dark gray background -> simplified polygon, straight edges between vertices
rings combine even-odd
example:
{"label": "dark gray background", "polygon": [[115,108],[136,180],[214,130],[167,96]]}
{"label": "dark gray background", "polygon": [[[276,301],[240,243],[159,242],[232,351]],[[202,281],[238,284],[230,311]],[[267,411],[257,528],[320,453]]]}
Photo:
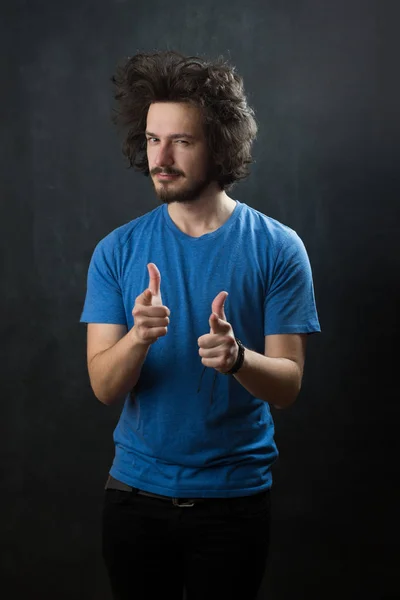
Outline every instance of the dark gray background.
{"label": "dark gray background", "polygon": [[1,4],[1,142],[0,146],[1,302],[1,506],[2,589],[11,589],[6,598],[110,600],[109,589],[100,554],[100,520],[103,483],[113,455],[112,434],[120,409],[101,406],[90,390],[86,369],[85,326],[78,323],[84,298],[88,263],[95,245],[107,232],[158,205],[147,179],[126,169],[120,150],[121,141],[111,123],[112,91],[110,80],[118,60],[137,51],[171,48],[190,54],[226,55],[242,74],[260,126],[251,178],[236,187],[232,196],[293,227],[305,241],[313,268],[316,296],[323,333],[310,339],[303,389],[296,404],[288,411],[274,412],[280,459],[274,470],[272,551],[260,599],[400,599],[399,568],[398,368],[399,248],[399,47],[397,43],[400,3],[388,0],[269,0],[188,2],[85,0],[78,2],[3,0]]}

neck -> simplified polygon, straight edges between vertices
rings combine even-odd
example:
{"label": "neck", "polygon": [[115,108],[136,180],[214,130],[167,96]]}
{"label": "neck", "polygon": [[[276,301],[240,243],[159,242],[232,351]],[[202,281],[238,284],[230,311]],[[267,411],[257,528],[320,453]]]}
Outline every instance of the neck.
{"label": "neck", "polygon": [[195,237],[199,237],[207,233],[214,231],[223,225],[230,217],[237,203],[232,199],[222,190],[215,190],[209,189],[199,198],[193,201],[187,202],[173,202],[168,205],[168,211],[169,215],[179,229],[188,235]]}

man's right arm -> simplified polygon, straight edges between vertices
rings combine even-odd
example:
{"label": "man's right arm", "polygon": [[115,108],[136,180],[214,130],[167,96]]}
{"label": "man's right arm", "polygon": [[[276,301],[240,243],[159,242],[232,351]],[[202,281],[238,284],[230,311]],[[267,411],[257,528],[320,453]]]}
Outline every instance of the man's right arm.
{"label": "man's right arm", "polygon": [[162,305],[160,286],[161,277],[157,267],[151,262],[148,266],[150,278],[149,288],[137,297],[132,312],[134,319],[134,326],[128,331],[124,325],[99,323],[89,323],[87,331],[87,361],[90,380],[93,391],[97,398],[103,403],[109,405],[126,396],[135,386],[139,378],[141,370],[151,344],[167,334],[170,312],[168,308]]}
{"label": "man's right arm", "polygon": [[87,331],[87,355],[88,369],[91,386],[95,395],[102,403],[109,405],[125,397],[128,392],[133,389],[137,382],[150,345],[142,344],[136,339],[134,328],[127,332],[125,325],[89,323]]}

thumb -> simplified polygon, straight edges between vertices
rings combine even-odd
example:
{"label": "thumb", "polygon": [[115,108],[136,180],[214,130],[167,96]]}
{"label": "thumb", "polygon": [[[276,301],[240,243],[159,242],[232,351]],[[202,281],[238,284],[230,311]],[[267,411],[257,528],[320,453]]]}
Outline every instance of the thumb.
{"label": "thumb", "polygon": [[217,317],[225,321],[226,321],[226,316],[224,310],[224,304],[229,293],[225,291],[221,291],[215,298],[212,303],[212,313],[215,313]]}
{"label": "thumb", "polygon": [[159,270],[154,263],[150,263],[147,265],[149,276],[149,288],[151,292],[152,296],[152,304],[157,306],[158,305],[162,305],[162,301],[160,288],[161,284],[161,275]]}

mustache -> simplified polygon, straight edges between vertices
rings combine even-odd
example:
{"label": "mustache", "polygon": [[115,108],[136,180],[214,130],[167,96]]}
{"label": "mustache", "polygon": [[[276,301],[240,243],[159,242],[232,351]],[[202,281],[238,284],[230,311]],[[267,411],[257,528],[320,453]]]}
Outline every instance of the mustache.
{"label": "mustache", "polygon": [[156,167],[151,170],[150,173],[152,176],[158,174],[175,175],[179,175],[184,176],[183,172],[176,169],[171,168],[167,167],[163,168]]}

